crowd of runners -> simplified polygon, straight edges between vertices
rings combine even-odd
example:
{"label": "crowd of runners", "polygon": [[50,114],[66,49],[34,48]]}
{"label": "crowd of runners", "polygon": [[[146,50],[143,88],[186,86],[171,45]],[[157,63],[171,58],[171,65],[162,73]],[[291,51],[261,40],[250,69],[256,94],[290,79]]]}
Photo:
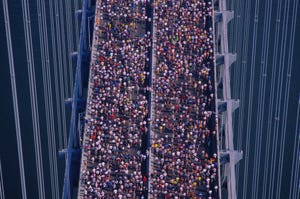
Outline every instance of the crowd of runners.
{"label": "crowd of runners", "polygon": [[103,0],[97,2],[96,11],[94,45],[90,77],[90,87],[89,98],[87,108],[85,137],[83,145],[83,152],[86,159],[83,171],[81,171],[81,185],[84,189],[83,198],[145,198],[146,194],[147,181],[146,170],[145,168],[147,155],[142,145],[146,146],[147,143],[142,144],[143,140],[147,140],[148,128],[148,117],[149,107],[148,98],[149,88],[147,87],[149,80],[149,55],[151,48],[151,36],[146,27],[150,19],[146,14],[146,1],[115,1]]}
{"label": "crowd of runners", "polygon": [[[96,9],[93,50],[91,65],[89,92],[85,121],[85,137],[82,146],[83,156],[80,184],[83,190],[81,194],[82,198],[147,198],[149,193],[152,198],[218,198],[216,118],[215,113],[213,32],[212,24],[213,7],[210,0],[158,0],[154,1],[146,0],[97,0]],[[151,60],[152,37],[151,33],[155,33],[154,52],[155,59]],[[154,30],[150,28],[152,23],[151,14],[154,8]],[[150,170],[146,166],[150,155],[151,159]],[[151,144],[146,140],[150,138],[151,132]],[[152,122],[149,115],[152,110]]]}
{"label": "crowd of runners", "polygon": [[218,191],[216,129],[214,78],[214,50],[212,21],[213,11],[212,1],[204,0],[156,0],[154,18],[156,23],[155,68],[155,76],[153,80],[154,104],[152,140],[152,154],[151,193],[153,198],[218,198]]}

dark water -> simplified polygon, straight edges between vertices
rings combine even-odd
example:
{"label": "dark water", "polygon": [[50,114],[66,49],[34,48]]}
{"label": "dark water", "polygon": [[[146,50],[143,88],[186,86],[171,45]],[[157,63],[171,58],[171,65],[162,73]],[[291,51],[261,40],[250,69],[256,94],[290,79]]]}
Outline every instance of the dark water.
{"label": "dark water", "polygon": [[[249,146],[249,156],[241,161],[238,172],[238,198],[243,198],[243,192],[246,198],[252,198],[252,178],[256,161],[260,159],[258,192],[257,198],[262,198],[263,188],[263,174],[268,171],[268,186],[270,182],[270,171],[265,168],[265,157],[271,156],[273,145],[277,156],[274,160],[266,159],[270,166],[273,163],[278,164],[279,160],[280,141],[285,134],[285,152],[282,176],[281,192],[279,198],[286,199],[289,190],[292,164],[293,147],[295,136],[296,112],[300,87],[300,59],[298,55],[300,43],[300,28],[299,19],[297,22],[294,46],[289,98],[288,103],[287,129],[282,131],[283,112],[285,89],[285,85],[287,78],[288,48],[282,52],[281,38],[283,34],[283,28],[284,0],[267,1],[272,7],[271,29],[266,77],[265,105],[263,109],[264,117],[262,121],[262,131],[256,132],[258,109],[258,105],[262,102],[259,98],[261,60],[263,35],[265,34],[264,17],[266,10],[266,0],[259,2],[257,29],[257,42],[254,65],[251,60],[253,48],[252,44],[254,31],[255,1],[246,0],[232,0],[228,3],[230,9],[235,10],[235,18],[230,25],[230,49],[238,53],[237,63],[232,66],[233,97],[241,99],[241,111],[235,114],[236,121],[235,128],[235,145],[237,149],[243,150],[245,155],[247,151],[247,128],[250,135]],[[25,167],[27,191],[28,198],[38,198],[33,135],[26,57],[21,2],[17,0],[9,0],[9,7],[13,47],[17,84],[19,105],[22,139]],[[2,164],[5,193],[6,198],[10,199],[21,198],[21,192],[16,139],[8,61],[2,2],[0,8],[0,77],[1,87],[0,110],[0,130],[2,136],[0,140],[0,156]],[[33,42],[37,83],[41,132],[46,194],[47,198],[52,198],[50,186],[50,179],[46,129],[41,64],[36,7],[36,0],[30,0],[30,6]],[[273,143],[274,136],[276,131],[275,108],[277,98],[278,82],[283,67],[283,87],[281,100],[278,105],[279,111],[278,142],[271,144],[270,154],[266,154],[268,120],[271,125],[271,143]],[[281,18],[281,25],[279,39],[279,51],[274,63],[273,59],[277,6],[279,1],[282,1]],[[252,105],[251,124],[247,120],[249,110],[248,106],[251,99],[249,95],[251,70],[254,66],[254,89]],[[291,35],[292,5],[295,0],[291,0],[287,25],[287,48]],[[258,133],[262,134],[261,152],[259,157],[255,156],[255,138]],[[64,160],[58,160],[60,194],[62,189],[62,182],[64,170]],[[270,95],[272,70],[276,70],[276,84],[274,97]],[[269,105],[272,98],[274,99],[274,111],[270,119],[268,117]],[[273,197],[276,193],[278,165],[275,170]],[[50,27],[49,16],[47,15],[48,34],[50,38]],[[242,49],[248,42],[248,52],[243,53]],[[245,96],[241,97],[242,85],[245,85]],[[284,64],[274,65],[280,61],[280,57],[284,58]],[[267,186],[267,197],[271,197],[270,190]],[[245,162],[248,162],[248,172],[245,172]],[[250,2],[250,8],[245,6],[248,1]],[[244,37],[245,32],[249,33],[248,38]],[[244,187],[244,178],[247,182],[247,187]],[[248,32],[246,22],[250,22]],[[57,129],[57,117],[55,117],[55,124]],[[52,87],[54,92],[54,84],[52,79]],[[49,8],[47,7],[47,14],[49,15]],[[245,63],[242,68],[242,60]],[[69,0],[63,2],[74,2]],[[248,10],[250,15],[246,16]],[[244,124],[239,128],[240,123]],[[51,70],[53,78],[53,68]],[[245,75],[243,80],[243,70]],[[240,142],[237,137],[241,137]],[[298,11],[298,20],[300,16]],[[53,101],[56,107],[55,99]]]}

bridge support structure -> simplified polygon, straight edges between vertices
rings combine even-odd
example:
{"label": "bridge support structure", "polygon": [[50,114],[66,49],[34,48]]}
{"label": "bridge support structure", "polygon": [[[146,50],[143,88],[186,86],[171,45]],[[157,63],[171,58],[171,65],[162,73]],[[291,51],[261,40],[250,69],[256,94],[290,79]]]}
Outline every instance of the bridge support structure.
{"label": "bridge support structure", "polygon": [[88,38],[89,38],[87,27],[88,29],[88,17],[94,14],[95,8],[95,0],[83,0],[83,7],[79,10],[75,11],[77,19],[80,25],[80,36],[79,41],[78,48],[77,52],[71,53],[73,63],[76,67],[75,79],[74,84],[74,90],[72,98],[65,99],[65,105],[72,109],[71,114],[68,144],[67,148],[59,150],[59,156],[65,159],[65,169],[63,190],[62,195],[62,199],[76,198],[78,191],[78,184],[80,176],[81,150],[81,135],[83,132],[84,119],[83,116],[85,111],[86,105],[86,100],[89,70],[91,50],[89,47],[90,46]]}
{"label": "bridge support structure", "polygon": [[[231,65],[236,61],[236,54],[232,53],[228,51],[228,33],[227,26],[234,16],[234,12],[226,10],[226,0],[219,0],[217,3],[218,10],[215,10],[214,15],[215,36],[217,40],[215,44],[216,64],[215,74],[217,75],[215,84],[218,91],[217,110],[218,120],[219,128],[218,126],[219,138],[219,154],[220,178],[220,192],[222,192],[221,188],[223,183],[227,183],[227,198],[233,199],[237,199],[236,186],[236,182],[235,165],[242,159],[243,153],[242,151],[237,151],[234,149],[233,136],[233,129],[232,114],[239,106],[239,99],[231,99],[230,69]],[[221,194],[225,197],[225,192]]]}

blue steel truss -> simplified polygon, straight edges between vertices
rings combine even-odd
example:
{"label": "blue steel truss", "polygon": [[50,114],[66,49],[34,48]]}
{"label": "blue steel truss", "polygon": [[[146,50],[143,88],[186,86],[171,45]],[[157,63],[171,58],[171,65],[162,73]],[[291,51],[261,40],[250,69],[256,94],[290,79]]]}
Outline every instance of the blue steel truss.
{"label": "blue steel truss", "polygon": [[78,51],[71,54],[76,62],[76,66],[75,81],[74,86],[73,97],[65,100],[65,104],[71,106],[72,108],[69,133],[68,147],[59,151],[59,155],[62,157],[65,157],[65,167],[64,182],[62,196],[63,199],[72,198],[76,198],[76,187],[78,187],[79,179],[80,166],[81,156],[81,151],[80,140],[82,129],[81,125],[83,125],[81,116],[85,110],[86,102],[86,97],[84,94],[84,89],[88,80],[88,74],[90,61],[89,36],[88,34],[94,31],[87,31],[87,28],[93,28],[93,26],[87,26],[88,19],[94,12],[93,5],[95,5],[95,0],[83,0],[83,5],[82,9],[76,11],[76,15],[79,21],[81,21],[80,26],[80,38],[78,47]]}

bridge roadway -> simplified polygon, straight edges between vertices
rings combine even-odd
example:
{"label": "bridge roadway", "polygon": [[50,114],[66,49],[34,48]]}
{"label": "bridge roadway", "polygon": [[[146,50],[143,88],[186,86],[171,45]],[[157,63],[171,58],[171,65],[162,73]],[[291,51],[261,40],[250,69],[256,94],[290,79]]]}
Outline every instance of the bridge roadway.
{"label": "bridge roadway", "polygon": [[[141,16],[146,12],[146,4],[129,5],[119,10],[113,10],[117,13],[122,11],[125,15],[118,17],[112,12],[111,7],[115,9],[118,5],[115,4],[110,7],[109,3],[98,1],[95,16],[94,34],[88,96],[85,119],[86,121],[83,144],[81,167],[81,181],[79,184],[78,198],[84,198],[88,195],[105,198],[115,198],[121,195],[131,198],[139,198],[146,194],[146,161],[148,105],[147,100],[148,94],[147,89],[149,82],[147,76],[147,71],[149,75],[149,61],[146,61],[147,56],[150,46],[147,50],[147,21],[136,18],[132,18],[132,15]],[[124,5],[129,2],[123,2]]]}
{"label": "bridge roadway", "polygon": [[[153,100],[155,104],[153,112],[151,135],[151,142],[150,187],[150,198],[171,198],[175,197],[184,198],[190,197],[219,198],[217,163],[217,122],[215,113],[216,109],[216,98],[214,94],[214,73],[215,69],[213,47],[214,43],[213,36],[213,13],[211,4],[202,5],[184,2],[169,2],[157,1],[154,7],[153,32],[154,56],[152,67],[156,77],[153,81]],[[198,13],[193,10],[203,10],[202,15],[206,16],[206,22],[197,21]],[[203,34],[196,37],[196,31]],[[202,52],[196,50],[203,47]],[[205,39],[205,45],[200,39]],[[168,34],[167,38],[164,33]]]}
{"label": "bridge roadway", "polygon": [[[104,197],[93,195],[100,198],[117,197],[114,193],[116,186],[111,189],[107,188],[107,181],[113,182],[118,181],[120,175],[136,175],[136,172],[143,174],[137,177],[141,185],[140,187],[135,187],[134,193],[127,191],[123,198],[131,198],[142,197],[154,198],[159,196],[155,192],[153,178],[159,176],[162,171],[157,161],[161,157],[152,149],[156,147],[156,141],[166,135],[170,136],[168,141],[173,151],[180,150],[176,145],[180,144],[176,138],[176,131],[170,132],[165,129],[161,130],[159,126],[158,127],[154,120],[161,119],[161,115],[157,115],[157,106],[162,104],[156,100],[158,94],[154,87],[156,76],[157,63],[156,44],[156,38],[157,18],[152,18],[151,28],[152,38],[152,51],[146,54],[146,58],[150,57],[150,62],[144,62],[145,67],[143,72],[150,72],[150,78],[143,76],[143,83],[138,83],[133,80],[129,80],[127,85],[123,87],[123,94],[126,93],[128,100],[136,103],[140,100],[139,96],[145,96],[149,103],[144,108],[148,113],[141,121],[147,121],[147,125],[143,128],[148,137],[143,133],[138,133],[137,138],[140,142],[132,144],[121,152],[112,155],[122,157],[128,155],[135,158],[139,163],[137,168],[128,169],[122,173],[120,167],[125,163],[121,163],[115,171],[110,167],[114,164],[112,159],[108,157],[104,160],[99,153],[100,148],[96,149],[95,144],[98,138],[101,137],[97,143],[104,148],[114,148],[116,143],[102,138],[112,133],[97,129],[96,134],[91,130],[103,125],[96,122],[96,118],[100,115],[95,115],[96,108],[92,108],[92,104],[95,103],[95,98],[98,95],[95,90],[95,79],[99,78],[95,73],[95,68],[99,68],[100,62],[105,62],[102,55],[99,50],[103,48],[103,44],[107,44],[107,39],[112,37],[105,33],[105,29],[109,26],[111,19],[115,25],[123,19],[117,18],[110,18],[103,8],[102,0],[97,0],[96,6],[95,17],[89,85],[85,121],[86,121],[83,138],[79,187],[78,192],[78,198],[87,198],[88,193],[103,190]],[[217,151],[217,138],[213,138],[209,144],[211,153],[201,154],[205,147],[200,143],[196,143],[196,152],[206,163],[199,165],[208,171],[212,164],[216,165],[216,158],[212,152],[219,154]],[[210,195],[214,198],[219,198],[219,188],[213,193],[209,193],[204,181],[202,184],[188,179],[188,183],[192,183],[194,187],[193,192],[194,196],[204,195],[206,196]],[[149,28],[146,21],[137,21],[133,20],[131,39],[137,38],[141,39]],[[114,119],[122,118],[124,132],[130,134],[129,129],[139,125],[140,120],[133,119],[131,112],[125,120],[124,115],[115,113]],[[212,100],[211,110],[207,110],[210,124],[210,130],[216,131],[216,122],[211,113],[216,112],[216,95]],[[187,168],[184,172],[191,174],[195,171],[191,166],[193,163],[191,160],[196,157],[191,154],[187,154],[183,160],[184,164]],[[146,7],[140,6],[134,8],[133,12],[141,13],[142,9],[146,9],[146,17],[158,16],[149,12],[150,6],[148,3]],[[195,97],[199,97],[199,92],[188,80],[188,84],[184,87]],[[174,171],[166,178],[174,187],[181,177],[176,176]],[[191,114],[193,119],[202,117],[199,112],[199,107],[195,107]],[[95,183],[95,179],[87,179],[87,173],[92,176],[97,176],[102,184]],[[101,169],[97,166],[100,162],[108,169],[103,174]],[[186,81],[185,77],[179,77],[179,81],[173,83],[180,85]],[[116,139],[128,143],[128,137],[121,136]],[[210,74],[214,77],[215,67],[211,64]],[[111,102],[104,102],[100,100],[98,108]],[[173,114],[169,112],[168,117],[176,117],[181,114]],[[165,167],[171,166],[172,162],[165,161]],[[111,59],[119,59],[116,54],[111,56]],[[213,186],[218,185],[218,174]],[[121,99],[115,95],[116,101]],[[112,111],[107,109],[104,111],[110,111],[110,117]],[[213,28],[212,22],[209,28]],[[114,140],[114,136],[108,138]],[[163,197],[169,197],[166,193]],[[121,41],[116,41],[116,45]],[[150,140],[145,142],[145,138]],[[198,175],[198,180],[202,177]],[[152,1],[151,8],[154,6]],[[195,68],[191,71],[196,72]],[[149,168],[146,171],[144,167]],[[147,65],[151,62],[151,66]],[[185,102],[181,100],[177,102]],[[201,139],[196,139],[197,142]],[[109,123],[113,125],[116,123]],[[146,157],[148,161],[145,161]],[[146,186],[145,178],[147,182]]]}

